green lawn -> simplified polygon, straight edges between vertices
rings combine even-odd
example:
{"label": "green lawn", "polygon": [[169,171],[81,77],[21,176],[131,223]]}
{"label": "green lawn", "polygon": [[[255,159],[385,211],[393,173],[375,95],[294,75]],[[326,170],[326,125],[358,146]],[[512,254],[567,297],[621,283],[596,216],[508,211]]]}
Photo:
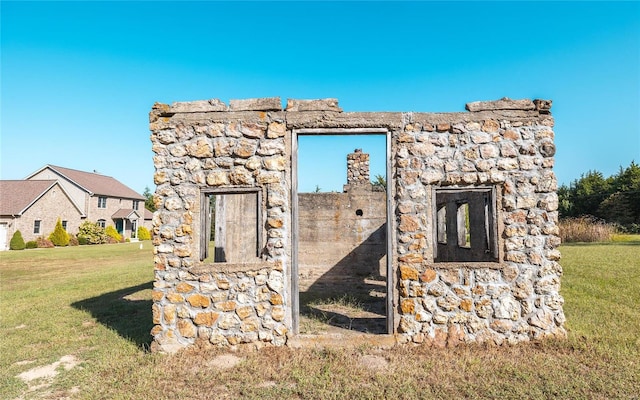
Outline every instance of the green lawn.
{"label": "green lawn", "polygon": [[[258,352],[237,351],[231,354],[242,362],[224,370],[218,356],[230,357],[227,350],[185,351],[173,356],[154,355],[147,351],[151,326],[152,249],[149,242],[144,242],[142,250],[139,243],[0,252],[0,398],[5,399],[102,399],[335,398],[541,398],[607,399],[614,398],[637,398],[640,377],[640,242],[562,245],[564,275],[562,291],[569,334],[568,340],[499,347],[466,346],[454,349],[435,349],[411,346],[382,350],[362,346],[355,349],[311,349],[265,348]],[[64,360],[71,356],[79,365],[59,364],[56,377],[35,379],[27,383],[17,375]]]}

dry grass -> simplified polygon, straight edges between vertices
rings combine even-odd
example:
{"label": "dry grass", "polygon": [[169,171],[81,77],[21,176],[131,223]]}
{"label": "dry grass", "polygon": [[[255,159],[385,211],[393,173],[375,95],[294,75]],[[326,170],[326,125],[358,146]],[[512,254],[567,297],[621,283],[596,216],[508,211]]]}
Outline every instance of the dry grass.
{"label": "dry grass", "polygon": [[[364,346],[348,349],[313,349],[263,348],[258,351],[205,348],[188,350],[169,356],[148,353],[150,314],[151,251],[138,249],[131,245],[115,245],[2,253],[0,257],[0,272],[2,287],[0,294],[0,398],[47,399],[264,399],[428,399],[432,398],[579,399],[638,399],[637,389],[640,385],[640,310],[640,245],[631,243],[562,246],[564,271],[563,290],[569,335],[567,340],[499,347],[470,346],[448,349],[407,346],[384,350]],[[81,363],[68,371],[60,366],[56,378],[25,383],[17,376],[35,367],[53,364],[67,354]],[[345,298],[345,304],[354,307],[354,301]]]}
{"label": "dry grass", "polygon": [[590,217],[579,217],[577,218],[568,218],[564,219],[559,222],[560,235],[562,243],[585,242],[605,242],[610,240],[616,231],[614,226],[603,221]]}

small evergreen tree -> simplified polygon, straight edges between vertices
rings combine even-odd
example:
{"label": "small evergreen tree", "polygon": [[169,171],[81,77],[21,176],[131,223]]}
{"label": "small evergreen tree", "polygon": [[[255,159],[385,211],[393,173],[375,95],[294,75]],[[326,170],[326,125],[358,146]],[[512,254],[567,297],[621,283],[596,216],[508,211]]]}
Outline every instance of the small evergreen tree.
{"label": "small evergreen tree", "polygon": [[24,250],[26,246],[20,230],[16,230],[12,237],[10,241],[10,250]]}
{"label": "small evergreen tree", "polygon": [[105,234],[109,237],[113,239],[117,242],[122,242],[123,238],[122,237],[115,228],[114,226],[110,225],[108,226],[107,226],[105,230]]}
{"label": "small evergreen tree", "polygon": [[60,218],[57,219],[56,225],[53,232],[49,236],[49,240],[56,246],[63,247],[69,245],[69,236],[63,227]]}
{"label": "small evergreen tree", "polygon": [[151,235],[149,231],[146,227],[142,226],[140,226],[139,228],[138,226],[137,235],[139,240],[149,240],[151,239]]}

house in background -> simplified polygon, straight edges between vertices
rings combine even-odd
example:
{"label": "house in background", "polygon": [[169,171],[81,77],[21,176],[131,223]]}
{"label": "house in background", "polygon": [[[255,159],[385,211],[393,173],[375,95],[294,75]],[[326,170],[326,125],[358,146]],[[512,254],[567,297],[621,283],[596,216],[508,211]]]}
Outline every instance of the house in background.
{"label": "house in background", "polygon": [[20,230],[25,241],[35,240],[38,236],[47,236],[53,231],[58,218],[61,219],[63,227],[69,232],[77,232],[80,223],[86,216],[78,205],[72,199],[62,185],[57,180],[2,180],[0,184],[0,250],[8,249],[10,240],[16,230]]}
{"label": "house in background", "polygon": [[[66,222],[67,232],[75,234],[83,221],[97,222],[102,228],[112,224],[124,238],[137,239],[137,228],[142,225],[151,230],[152,213],[145,209],[144,204],[145,198],[113,177],[51,165],[47,165],[26,177],[24,181],[3,181],[0,190],[0,248],[7,248],[11,237],[16,229],[20,229],[25,241],[32,240],[40,236],[47,236],[53,231],[58,218]],[[56,189],[56,195],[60,192],[58,204],[48,204],[52,189]],[[23,204],[25,208],[17,210]]]}

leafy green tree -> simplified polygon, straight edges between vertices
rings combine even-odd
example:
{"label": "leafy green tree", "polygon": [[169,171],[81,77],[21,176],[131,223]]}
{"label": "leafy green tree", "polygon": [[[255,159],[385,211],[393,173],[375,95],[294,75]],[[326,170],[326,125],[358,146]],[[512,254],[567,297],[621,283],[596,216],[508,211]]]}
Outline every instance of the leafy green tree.
{"label": "leafy green tree", "polygon": [[631,232],[640,231],[640,166],[633,161],[627,168],[620,167],[618,174],[605,178],[599,171],[590,171],[574,181],[568,186],[563,185],[558,189],[559,209],[560,217],[574,217],[589,215],[604,219],[608,222],[614,223]]}
{"label": "leafy green tree", "polygon": [[376,187],[382,188],[386,190],[387,184],[386,178],[383,176],[379,174],[377,174],[372,182],[372,184],[375,188]]}
{"label": "leafy green tree", "polygon": [[559,206],[558,207],[559,214],[561,218],[569,217],[574,216],[573,210],[574,212],[573,197],[572,192],[569,187],[565,185],[561,185],[557,190]]}
{"label": "leafy green tree", "polygon": [[154,202],[153,195],[148,186],[144,189],[143,195],[145,198],[145,208],[150,211],[152,212],[156,211],[156,207]]}
{"label": "leafy green tree", "polygon": [[55,246],[63,247],[69,245],[69,236],[63,227],[60,218],[58,218],[53,232],[50,234],[49,239]]}
{"label": "leafy green tree", "polygon": [[10,241],[10,250],[24,250],[26,246],[20,230],[16,230],[13,235]]}
{"label": "leafy green tree", "polygon": [[580,179],[573,182],[571,189],[573,192],[573,216],[588,215],[596,216],[600,203],[606,199],[611,194],[610,183],[607,179],[605,179],[602,173],[598,171],[589,171],[585,174],[581,175]]}

